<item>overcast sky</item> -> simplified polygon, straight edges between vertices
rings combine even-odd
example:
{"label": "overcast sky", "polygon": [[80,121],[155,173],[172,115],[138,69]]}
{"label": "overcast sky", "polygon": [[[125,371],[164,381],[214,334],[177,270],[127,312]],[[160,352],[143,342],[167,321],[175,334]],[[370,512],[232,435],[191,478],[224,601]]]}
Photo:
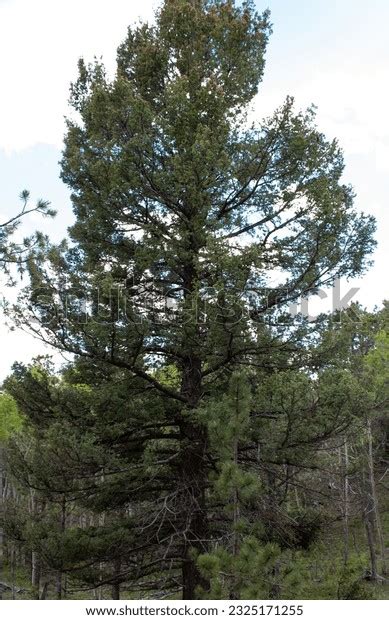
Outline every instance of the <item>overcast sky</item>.
{"label": "overcast sky", "polygon": [[[337,137],[344,150],[346,164],[345,181],[352,183],[357,192],[357,207],[375,215],[378,221],[378,248],[374,256],[375,265],[362,280],[344,285],[343,294],[351,287],[360,288],[355,298],[371,309],[389,297],[387,272],[389,268],[389,221],[388,208],[389,186],[389,91],[388,87],[389,45],[387,26],[389,19],[389,3],[385,0],[272,0],[264,2],[257,0],[259,10],[270,8],[274,31],[269,43],[265,75],[256,107],[259,120],[280,105],[288,94],[295,96],[297,107],[303,108],[314,102],[318,107],[318,125],[330,138]],[[116,48],[125,35],[128,24],[139,18],[150,19],[157,3],[150,0],[0,0],[0,64],[2,91],[0,102],[0,219],[16,210],[20,191],[28,187],[34,200],[40,197],[50,200],[58,215],[55,221],[45,225],[35,216],[29,222],[29,227],[45,229],[55,241],[64,237],[72,216],[67,189],[60,183],[58,162],[60,156],[67,105],[69,83],[75,78],[77,59],[82,55],[87,61],[101,55],[109,71],[114,71]],[[28,361],[42,350],[42,345],[21,333],[9,331],[0,324],[0,380],[7,374],[13,361]]]}

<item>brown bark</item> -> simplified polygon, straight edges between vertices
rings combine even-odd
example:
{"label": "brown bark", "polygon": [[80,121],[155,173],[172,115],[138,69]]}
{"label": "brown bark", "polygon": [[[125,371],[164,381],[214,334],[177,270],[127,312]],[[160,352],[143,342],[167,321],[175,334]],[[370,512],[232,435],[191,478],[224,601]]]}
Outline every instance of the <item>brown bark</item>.
{"label": "brown bark", "polygon": [[[41,563],[39,555],[34,549],[31,554],[31,580],[32,590],[34,598],[39,599],[40,588],[41,574]],[[31,515],[34,517],[39,511],[38,503],[36,497],[35,491],[32,489],[30,489],[30,507]]]}
{"label": "brown bark", "polygon": [[31,555],[31,582],[33,593],[34,598],[39,599],[40,584],[41,576],[41,567],[40,560],[39,556],[37,552],[33,551]]}
{"label": "brown bark", "polygon": [[40,600],[46,600],[46,598],[49,586],[49,581],[47,577],[45,581],[44,581],[40,596]]}
{"label": "brown bark", "polygon": [[[196,411],[202,396],[202,362],[198,350],[201,340],[197,318],[196,277],[197,279],[196,262],[200,246],[195,234],[192,230],[188,238],[188,253],[190,258],[183,268],[184,312],[189,320],[183,335],[182,348],[184,352],[182,366],[182,379],[180,393],[187,403],[180,420],[180,432],[182,440],[182,451],[179,475],[181,480],[182,506],[182,529],[183,533],[182,554],[182,584],[184,600],[192,600],[197,598],[199,588],[208,590],[210,584],[201,574],[197,565],[197,556],[208,550],[209,529],[206,500],[206,494],[208,483],[208,474],[206,464],[207,440],[207,428],[196,420]],[[189,217],[194,216],[194,212],[188,212]]]}
{"label": "brown bark", "polygon": [[374,466],[373,439],[371,424],[371,420],[369,419],[367,424],[368,446],[368,464],[369,478],[371,502],[372,505],[377,537],[380,549],[381,563],[382,573],[387,575],[387,570],[385,556],[386,551],[380,514],[377,494],[376,489]]}
{"label": "brown bark", "polygon": [[201,362],[198,357],[189,356],[184,370],[181,391],[188,401],[188,411],[183,414],[180,428],[183,444],[181,464],[183,519],[183,555],[182,566],[183,600],[192,600],[198,598],[198,588],[208,589],[209,585],[207,581],[199,572],[196,559],[199,553],[203,553],[207,550],[209,531],[206,503],[207,474],[205,457],[207,448],[207,433],[205,428],[197,423],[191,416],[190,409],[194,411],[201,398]]}
{"label": "brown bark", "polygon": [[[59,570],[56,575],[56,585],[55,589],[56,591],[56,599],[60,601],[63,597],[63,575],[61,570]],[[64,534],[66,527],[66,500],[65,495],[62,500],[61,506],[60,523],[60,531]]]}
{"label": "brown bark", "polygon": [[371,580],[377,580],[378,575],[377,562],[377,557],[375,545],[374,526],[374,508],[370,491],[370,487],[365,470],[362,473],[362,496],[363,506],[362,513],[367,539],[369,551],[371,568]]}
{"label": "brown bark", "polygon": [[114,577],[118,580],[113,582],[112,587],[112,600],[120,600],[120,595],[121,585],[119,579],[120,572],[121,566],[121,560],[122,559],[118,558],[114,561],[113,565],[113,569]]}
{"label": "brown bark", "polygon": [[342,491],[342,508],[343,530],[343,545],[344,543],[343,554],[344,564],[347,565],[349,558],[349,492],[349,481],[348,470],[349,466],[348,445],[346,438],[343,448],[339,448],[340,451],[339,456],[341,473]]}

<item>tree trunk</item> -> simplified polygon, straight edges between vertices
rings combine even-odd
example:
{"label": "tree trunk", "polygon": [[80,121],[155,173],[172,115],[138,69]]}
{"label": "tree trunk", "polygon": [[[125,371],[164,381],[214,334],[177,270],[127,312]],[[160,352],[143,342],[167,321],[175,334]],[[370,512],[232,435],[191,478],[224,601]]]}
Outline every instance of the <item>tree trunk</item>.
{"label": "tree trunk", "polygon": [[[31,580],[32,590],[34,598],[39,599],[40,594],[41,566],[40,558],[38,552],[33,550],[31,553]],[[33,489],[30,489],[30,508],[31,514],[33,518],[38,512],[38,505],[35,492]]]}
{"label": "tree trunk", "polygon": [[377,535],[380,548],[382,574],[387,574],[387,570],[385,556],[386,551],[380,515],[377,495],[376,488],[374,468],[373,439],[371,424],[371,420],[369,419],[367,424],[368,446],[368,465],[370,488],[371,501],[372,503]]}
{"label": "tree trunk", "polygon": [[[187,404],[182,413],[180,423],[181,445],[180,474],[181,482],[181,524],[183,535],[182,562],[182,574],[183,600],[197,599],[199,587],[208,591],[209,583],[200,573],[197,566],[197,556],[208,549],[209,530],[206,500],[206,494],[208,483],[208,475],[206,463],[207,441],[207,429],[197,421],[195,412],[202,398],[202,362],[197,350],[201,339],[199,331],[196,286],[197,273],[196,268],[200,246],[191,222],[188,238],[188,251],[189,259],[183,267],[184,320],[189,319],[183,334],[182,347],[183,357],[182,368],[181,395],[186,399]],[[194,219],[195,211],[189,214],[189,220]]]}
{"label": "tree trunk", "polygon": [[[239,552],[239,535],[237,529],[240,515],[239,504],[239,492],[237,487],[235,486],[233,493],[233,555],[237,556]],[[233,448],[233,458],[235,466],[239,465],[238,464],[238,440],[239,439],[235,438]]]}
{"label": "tree trunk", "polygon": [[204,448],[206,441],[204,430],[187,423],[184,428],[185,438],[192,437],[185,451],[182,469],[183,485],[183,528],[184,532],[182,577],[183,581],[183,600],[192,600],[198,598],[197,587],[207,590],[210,584],[202,576],[197,567],[197,556],[207,551],[208,546],[209,530],[206,506],[206,497],[207,477],[204,465]]}
{"label": "tree trunk", "polygon": [[370,491],[370,486],[368,482],[368,478],[364,470],[362,473],[362,498],[363,504],[362,515],[367,537],[367,541],[369,550],[371,567],[371,580],[376,581],[378,576],[377,565],[377,557],[375,545],[374,528],[374,508]]}
{"label": "tree trunk", "polygon": [[43,585],[40,596],[40,600],[46,600],[47,593],[49,585],[49,582],[47,577]]}
{"label": "tree trunk", "polygon": [[31,555],[31,582],[33,593],[34,598],[39,599],[41,572],[40,558],[37,552],[33,551]]}
{"label": "tree trunk", "polygon": [[56,577],[56,589],[55,587],[56,594],[56,598],[57,600],[61,600],[62,598],[62,572],[60,571],[58,571]]}
{"label": "tree trunk", "polygon": [[[183,600],[192,600],[198,597],[198,588],[209,589],[209,583],[199,572],[196,559],[199,554],[207,551],[208,546],[209,530],[206,504],[207,472],[205,460],[207,448],[207,430],[192,418],[187,410],[182,417],[180,428],[183,443],[181,465],[182,491],[182,526],[184,534],[182,568]],[[195,410],[201,396],[201,360],[194,356],[190,356],[184,369],[181,392],[187,398],[189,409]]]}
{"label": "tree trunk", "polygon": [[[63,535],[66,528],[66,498],[67,497],[63,496],[61,505],[60,524],[60,530]],[[63,593],[62,572],[63,571],[59,570],[56,575],[56,599],[60,601],[63,597]]]}
{"label": "tree trunk", "polygon": [[119,579],[120,572],[121,566],[121,559],[119,558],[114,561],[113,566],[113,570],[114,576],[117,580],[112,585],[112,600],[120,600],[120,587],[121,585]]}
{"label": "tree trunk", "polygon": [[344,564],[347,565],[349,558],[349,478],[348,474],[349,462],[347,438],[345,440],[343,450],[343,452],[341,447],[339,456],[341,473],[342,491],[342,507],[343,529],[343,539],[344,543],[343,554]]}
{"label": "tree trunk", "polygon": [[12,543],[11,554],[11,578],[12,596],[12,600],[15,600],[16,596],[16,582],[15,584],[16,576],[16,552],[15,545],[16,544]]}

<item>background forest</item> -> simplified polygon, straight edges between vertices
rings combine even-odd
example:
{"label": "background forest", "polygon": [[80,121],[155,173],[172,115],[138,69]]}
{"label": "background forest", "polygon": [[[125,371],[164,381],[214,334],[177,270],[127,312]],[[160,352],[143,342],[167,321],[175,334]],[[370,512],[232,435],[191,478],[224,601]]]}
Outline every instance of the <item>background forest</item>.
{"label": "background forest", "polygon": [[290,97],[265,121],[252,120],[251,101],[259,94],[271,28],[269,12],[258,13],[253,3],[228,0],[164,0],[152,23],[131,27],[117,54],[117,75],[109,80],[101,63],[79,63],[79,78],[71,86],[72,115],[68,120],[61,168],[63,181],[71,190],[75,221],[66,240],[56,245],[39,232],[16,244],[17,227],[31,210],[52,218],[56,214],[44,200],[31,207],[28,192],[23,192],[21,211],[0,226],[0,266],[9,286],[18,283],[18,300],[5,305],[8,321],[69,356],[70,361],[58,370],[47,355],[25,364],[15,363],[0,393],[0,591],[3,598],[353,599],[389,598],[389,417],[389,303],[369,313],[357,303],[313,317],[296,305],[366,271],[374,246],[375,220],[354,207],[354,190],[343,182],[343,155],[336,141],[328,141],[315,125],[315,109],[299,112]]}

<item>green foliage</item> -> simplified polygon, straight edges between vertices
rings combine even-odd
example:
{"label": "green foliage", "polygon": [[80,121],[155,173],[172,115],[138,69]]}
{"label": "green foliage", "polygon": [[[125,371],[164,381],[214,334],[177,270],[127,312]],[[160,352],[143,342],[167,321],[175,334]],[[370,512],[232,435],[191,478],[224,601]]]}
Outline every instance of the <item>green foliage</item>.
{"label": "green foliage", "polygon": [[14,433],[20,430],[22,426],[22,419],[15,401],[9,394],[4,393],[0,393],[0,441],[5,441]]}
{"label": "green foliage", "polygon": [[274,589],[277,585],[277,566],[280,556],[280,551],[276,545],[268,544],[263,546],[253,537],[248,537],[243,540],[238,554],[234,555],[230,553],[225,549],[217,549],[214,553],[200,556],[198,562],[201,570],[210,582],[210,589],[205,598],[216,599],[227,599],[232,598],[251,599],[272,598],[274,594]]}
{"label": "green foliage", "polygon": [[282,551],[274,544],[261,545],[254,539],[248,539],[243,542],[239,555],[235,557],[223,550],[199,557],[199,567],[211,582],[211,588],[206,598],[217,599],[225,599],[232,598],[252,600],[259,599],[330,599],[363,600],[372,598],[373,594],[363,577],[367,559],[364,555],[353,554],[346,567],[338,557],[331,558],[321,544],[308,553],[300,551]]}
{"label": "green foliage", "polygon": [[[52,217],[57,213],[50,207],[50,203],[42,199],[38,200],[35,206],[29,206],[29,200],[30,196],[28,190],[23,190],[20,195],[21,207],[16,213],[4,221],[0,221],[0,267],[3,273],[9,276],[11,275],[11,267],[15,265],[21,274],[25,269],[26,260],[30,257],[39,254],[47,242],[43,235],[38,232],[17,242],[13,239],[23,219],[30,214],[34,212],[40,213],[44,217]],[[14,279],[10,278],[10,283],[14,283]]]}

